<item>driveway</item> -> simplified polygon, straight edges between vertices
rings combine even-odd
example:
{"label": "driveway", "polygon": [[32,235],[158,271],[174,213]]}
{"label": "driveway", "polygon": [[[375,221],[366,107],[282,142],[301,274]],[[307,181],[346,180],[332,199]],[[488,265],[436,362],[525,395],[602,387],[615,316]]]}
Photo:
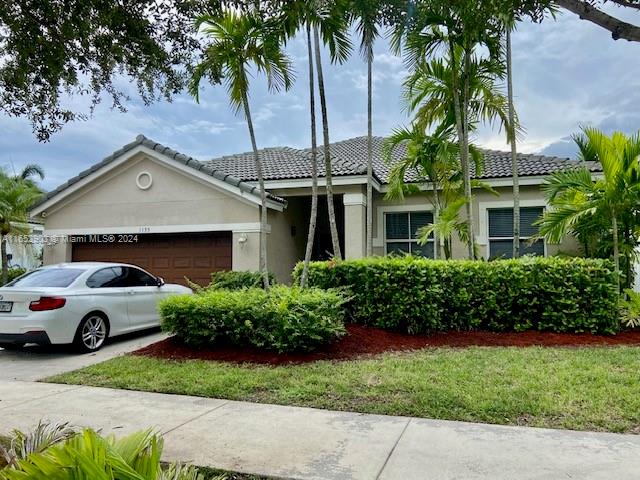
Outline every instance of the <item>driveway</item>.
{"label": "driveway", "polygon": [[17,351],[11,351],[0,348],[0,380],[10,380],[33,381],[49,376],[89,366],[138,349],[166,338],[166,334],[156,329],[113,338],[100,351],[89,354],[77,354],[68,346],[56,346],[42,347],[33,345]]}

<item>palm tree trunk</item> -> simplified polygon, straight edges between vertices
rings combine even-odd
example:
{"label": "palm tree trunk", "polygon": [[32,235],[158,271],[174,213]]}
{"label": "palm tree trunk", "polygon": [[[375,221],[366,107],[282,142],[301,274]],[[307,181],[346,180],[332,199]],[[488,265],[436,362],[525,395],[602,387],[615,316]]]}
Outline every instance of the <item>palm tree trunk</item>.
{"label": "palm tree trunk", "polygon": [[253,151],[256,170],[257,171],[261,202],[260,215],[260,233],[259,266],[260,272],[262,273],[263,283],[265,290],[269,290],[269,278],[267,268],[267,218],[266,195],[263,172],[262,162],[258,152],[249,104],[247,93],[243,92],[243,105],[249,131]]}
{"label": "palm tree trunk", "polygon": [[366,255],[371,256],[372,252],[373,205],[372,196],[373,183],[372,146],[372,59],[370,55],[367,61],[367,86],[368,90],[367,97],[367,130],[368,134],[367,143],[367,176],[366,199]]}
{"label": "palm tree trunk", "polygon": [[320,45],[318,30],[314,27],[314,37],[315,55],[321,110],[323,129],[323,139],[325,167],[326,193],[329,219],[333,250],[334,257],[340,259],[342,258],[337,227],[333,197],[331,163],[328,118],[324,85]]}
{"label": "palm tree trunk", "polygon": [[616,278],[616,291],[619,295],[620,291],[620,273],[619,256],[618,233],[618,226],[617,222],[616,213],[614,212],[612,216],[612,223],[613,233],[612,231],[613,239],[613,249],[614,267]]}
{"label": "palm tree trunk", "polygon": [[512,166],[513,188],[513,258],[518,258],[520,255],[520,204],[519,181],[515,124],[515,115],[513,93],[512,60],[511,37],[510,27],[506,27],[506,50],[507,78],[509,121],[508,133],[511,147],[511,160]]}
{"label": "palm tree trunk", "polygon": [[[433,180],[433,187],[434,203],[433,201],[434,209],[434,216],[433,221],[437,222],[439,214],[439,196],[438,192],[437,183]],[[441,258],[440,240],[438,234],[437,236],[434,231],[434,256],[436,259]]]}
{"label": "palm tree trunk", "polygon": [[[469,234],[468,247],[468,259],[474,259],[475,257],[472,210],[471,201],[472,203],[469,166],[468,132],[464,125],[467,115],[466,108],[467,104],[466,99],[462,98],[462,109],[459,88],[459,82],[458,61],[455,56],[455,48],[451,41],[449,46],[452,63],[452,80],[453,86],[454,108],[456,120],[456,126],[460,150],[460,159],[463,176],[464,188],[464,192],[466,200],[466,214]],[[465,55],[465,66],[467,60]]]}
{"label": "palm tree trunk", "polygon": [[0,254],[1,258],[2,268],[1,280],[0,285],[6,285],[8,278],[8,260],[7,253],[6,236],[0,234]]}
{"label": "palm tree trunk", "polygon": [[468,224],[469,238],[468,250],[470,259],[475,259],[475,239],[473,217],[473,205],[470,168],[469,159],[469,101],[470,94],[469,79],[469,75],[471,59],[471,52],[469,48],[465,48],[464,55],[464,83],[462,121],[463,119],[463,152],[465,159],[466,172],[464,170],[464,190],[467,201],[465,207]]}
{"label": "palm tree trunk", "polygon": [[301,278],[301,287],[305,288],[307,284],[309,272],[309,266],[313,249],[317,221],[318,199],[317,158],[316,122],[315,111],[315,101],[314,78],[311,32],[310,25],[307,24],[307,42],[309,69],[309,82],[311,129],[311,173],[312,187],[311,206],[308,235],[305,254],[303,270]]}

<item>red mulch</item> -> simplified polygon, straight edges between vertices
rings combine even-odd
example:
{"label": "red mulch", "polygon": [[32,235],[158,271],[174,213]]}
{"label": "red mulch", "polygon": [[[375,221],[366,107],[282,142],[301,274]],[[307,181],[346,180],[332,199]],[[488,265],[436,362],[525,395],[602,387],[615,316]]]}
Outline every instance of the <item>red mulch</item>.
{"label": "red mulch", "polygon": [[345,360],[392,351],[404,351],[421,349],[427,347],[507,346],[525,347],[530,346],[566,346],[570,347],[589,346],[640,345],[640,331],[628,331],[612,336],[604,336],[588,334],[573,334],[543,333],[534,331],[505,333],[483,332],[450,332],[427,335],[409,335],[350,323],[347,327],[348,334],[337,342],[311,353],[279,354],[249,347],[238,347],[225,345],[204,349],[193,348],[185,345],[174,337],[152,344],[133,353],[137,355],[169,359],[196,359],[242,363],[251,363],[275,365],[295,363],[305,363],[320,360]]}

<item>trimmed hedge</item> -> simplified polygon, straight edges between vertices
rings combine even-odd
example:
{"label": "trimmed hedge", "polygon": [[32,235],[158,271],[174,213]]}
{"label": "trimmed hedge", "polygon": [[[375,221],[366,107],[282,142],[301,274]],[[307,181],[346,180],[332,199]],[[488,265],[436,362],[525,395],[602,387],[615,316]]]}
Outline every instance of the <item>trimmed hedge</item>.
{"label": "trimmed hedge", "polygon": [[[357,323],[412,333],[454,330],[529,331],[616,333],[620,327],[617,306],[618,297],[615,291],[615,275],[610,261],[597,259],[524,257],[518,260],[498,260],[490,262],[459,260],[431,260],[409,256],[405,257],[377,257],[348,261],[313,262],[309,274],[309,285],[322,288],[349,287],[353,296],[347,307],[350,318]],[[300,263],[294,270],[294,278],[297,282],[303,268]]]}
{"label": "trimmed hedge", "polygon": [[172,296],[162,301],[159,306],[163,330],[174,333],[186,343],[195,346],[209,346],[219,342],[226,342],[238,345],[247,345],[284,352],[295,351],[310,351],[345,334],[344,319],[344,304],[347,298],[337,290],[301,289],[297,287],[275,286],[267,292],[260,288],[236,290],[214,289],[195,295]]}

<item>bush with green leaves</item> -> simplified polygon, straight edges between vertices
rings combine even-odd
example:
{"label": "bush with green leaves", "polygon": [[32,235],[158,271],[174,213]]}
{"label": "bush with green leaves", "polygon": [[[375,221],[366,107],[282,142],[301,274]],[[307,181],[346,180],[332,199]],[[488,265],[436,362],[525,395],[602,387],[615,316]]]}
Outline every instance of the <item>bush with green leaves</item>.
{"label": "bush with green leaves", "polygon": [[[490,262],[461,260],[432,260],[408,256],[404,257],[377,257],[347,261],[313,262],[310,267],[309,285],[321,288],[348,287],[351,291],[352,299],[347,306],[349,317],[357,323],[412,333],[454,330],[522,331],[527,330],[562,332],[588,332],[610,334],[617,332],[620,328],[617,306],[618,297],[615,288],[615,275],[610,261],[597,259],[525,257],[517,260],[499,260]],[[298,280],[303,267],[299,264],[294,271],[294,279]]]}
{"label": "bush with green leaves", "polygon": [[[8,269],[8,273],[7,282],[8,283],[12,281],[16,278],[26,273],[26,269],[18,267],[16,267]],[[0,280],[0,285],[1,287],[2,283]]]}
{"label": "bush with green leaves", "polygon": [[0,446],[0,458],[4,458],[5,462],[4,468],[0,467],[0,480],[94,479],[134,480],[203,480],[204,478],[195,467],[178,464],[163,466],[160,461],[163,447],[163,438],[149,430],[135,433],[119,439],[112,436],[103,437],[92,429],[76,430],[65,424],[40,423],[32,432],[25,433],[18,431],[14,431],[8,448]]}
{"label": "bush with green leaves", "polygon": [[162,301],[159,308],[163,329],[176,335],[187,344],[200,347],[223,342],[239,345],[248,345],[280,352],[299,351],[310,351],[345,334],[344,311],[345,295],[337,290],[306,289],[277,285],[266,291],[258,287],[237,290],[221,289],[212,289],[197,295],[172,296]]}
{"label": "bush with green leaves", "polygon": [[640,293],[626,288],[623,295],[620,300],[620,312],[623,323],[630,328],[636,328],[640,327]]}
{"label": "bush with green leaves", "polygon": [[[251,271],[220,271],[211,273],[211,281],[208,286],[203,287],[196,284],[190,283],[191,288],[198,293],[212,289],[236,289],[251,288],[255,287],[259,288],[263,288],[263,280],[261,272]],[[277,282],[273,273],[269,273],[269,284],[274,286]]]}

